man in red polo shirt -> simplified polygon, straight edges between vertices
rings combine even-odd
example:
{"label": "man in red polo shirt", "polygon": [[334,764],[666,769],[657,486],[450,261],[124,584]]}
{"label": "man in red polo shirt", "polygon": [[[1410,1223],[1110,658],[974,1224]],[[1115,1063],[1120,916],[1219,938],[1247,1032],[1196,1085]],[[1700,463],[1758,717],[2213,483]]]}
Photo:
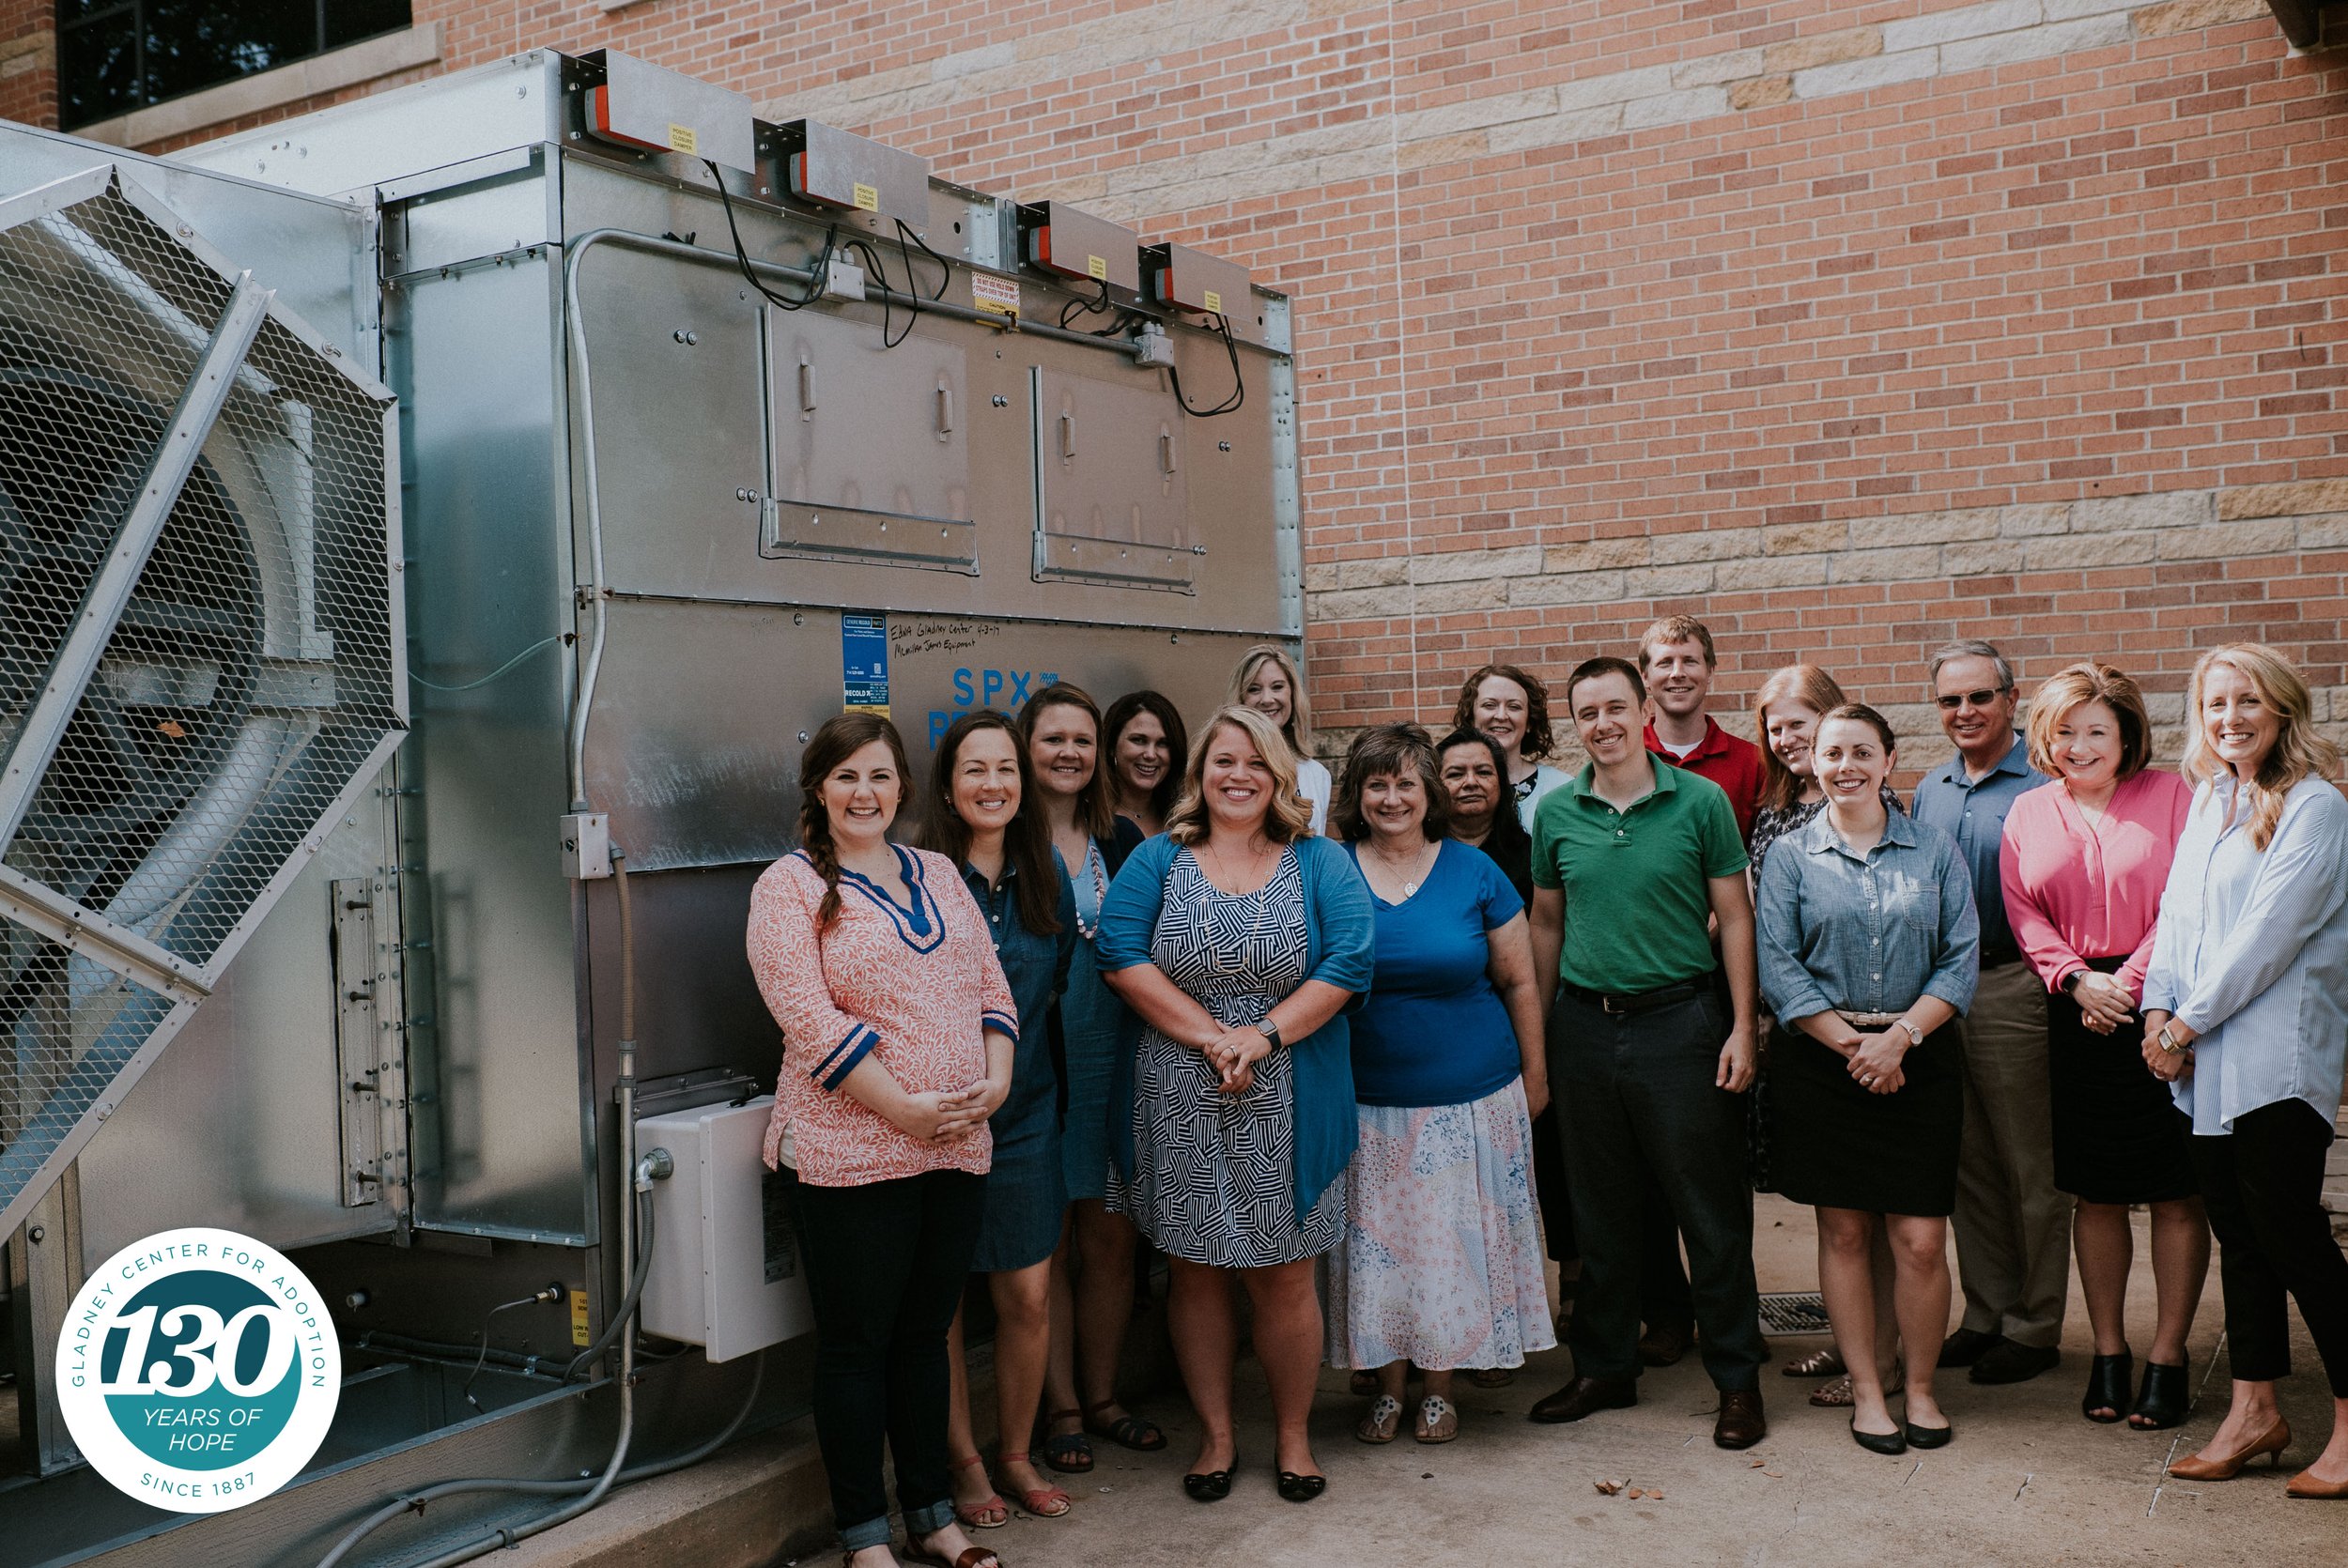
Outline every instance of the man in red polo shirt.
{"label": "man in red polo shirt", "polygon": [[[1692,617],[1674,616],[1656,622],[1641,637],[1637,663],[1646,684],[1651,717],[1645,730],[1645,746],[1651,754],[1719,784],[1728,796],[1740,836],[1749,837],[1761,794],[1764,775],[1760,748],[1723,731],[1704,711],[1717,663],[1710,632]],[[1679,1360],[1693,1341],[1693,1305],[1676,1229],[1659,1194],[1651,1194],[1645,1207],[1646,1244],[1642,1257],[1642,1358],[1649,1365],[1669,1365]]]}
{"label": "man in red polo shirt", "polygon": [[1719,784],[1728,794],[1741,834],[1750,835],[1764,783],[1763,759],[1758,746],[1727,733],[1704,712],[1716,667],[1714,645],[1708,628],[1690,616],[1675,616],[1657,622],[1643,635],[1637,662],[1648,685],[1652,716],[1644,731],[1648,752]]}

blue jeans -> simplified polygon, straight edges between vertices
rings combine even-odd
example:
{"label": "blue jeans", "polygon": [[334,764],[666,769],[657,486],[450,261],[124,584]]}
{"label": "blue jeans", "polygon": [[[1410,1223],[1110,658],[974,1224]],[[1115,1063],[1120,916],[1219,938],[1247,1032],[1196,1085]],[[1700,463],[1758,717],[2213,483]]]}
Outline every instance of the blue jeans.
{"label": "blue jeans", "polygon": [[1754,1390],[1764,1356],[1753,1261],[1752,1195],[1745,1180],[1746,1145],[1742,1097],[1716,1087],[1715,1079],[1729,1023],[1709,992],[1676,1003],[1630,1014],[1613,1014],[1568,992],[1557,996],[1549,1040],[1551,1085],[1559,1115],[1583,1272],[1568,1338],[1578,1376],[1618,1379],[1638,1376],[1643,1261],[1652,1229],[1644,1200],[1658,1190],[1686,1243],[1702,1360],[1715,1386],[1724,1391]]}

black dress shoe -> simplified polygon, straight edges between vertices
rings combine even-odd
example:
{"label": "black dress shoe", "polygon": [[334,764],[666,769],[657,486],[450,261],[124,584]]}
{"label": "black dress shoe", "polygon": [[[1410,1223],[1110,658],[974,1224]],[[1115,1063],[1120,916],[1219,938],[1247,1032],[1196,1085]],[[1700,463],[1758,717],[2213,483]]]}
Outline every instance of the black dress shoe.
{"label": "black dress shoe", "polygon": [[1992,1332],[1961,1328],[1944,1340],[1937,1364],[1940,1368],[1969,1367],[1978,1362],[1988,1351],[2004,1343],[2003,1336]]}
{"label": "black dress shoe", "polygon": [[2060,1362],[2061,1353],[2058,1346],[2030,1346],[2007,1340],[1985,1353],[1973,1364],[1970,1376],[1973,1382],[1983,1384],[2011,1384],[2028,1380],[2054,1368]]}
{"label": "black dress shoe", "polygon": [[1236,1467],[1237,1457],[1235,1453],[1230,1467],[1211,1471],[1185,1473],[1182,1478],[1182,1488],[1192,1500],[1201,1502],[1218,1501],[1228,1498],[1230,1489],[1231,1468]]}
{"label": "black dress shoe", "polygon": [[2138,1430],[2157,1430],[2174,1427],[2185,1420],[2190,1402],[2186,1364],[2168,1364],[2146,1361],[2141,1389],[2127,1420]]}
{"label": "black dress shoe", "polygon": [[1758,1390],[1722,1391],[1713,1437],[1716,1446],[1729,1450],[1747,1449],[1760,1442],[1767,1435],[1768,1425]]}
{"label": "black dress shoe", "polygon": [[1664,1367],[1674,1365],[1684,1357],[1693,1341],[1694,1331],[1692,1324],[1656,1325],[1647,1329],[1638,1342],[1637,1347],[1643,1363],[1648,1366]]}
{"label": "black dress shoe", "polygon": [[1953,1426],[1929,1427],[1909,1422],[1903,1424],[1906,1443],[1912,1448],[1929,1450],[1947,1446],[1953,1438]]}
{"label": "black dress shoe", "polygon": [[1305,1503],[1315,1499],[1325,1491],[1327,1484],[1326,1477],[1322,1475],[1307,1475],[1282,1470],[1277,1472],[1276,1481],[1278,1495],[1286,1500],[1295,1503]]}
{"label": "black dress shoe", "polygon": [[2128,1391],[2133,1371],[2132,1354],[2125,1350],[2114,1355],[2095,1354],[2093,1359],[2088,1385],[2081,1403],[2082,1415],[2088,1420],[2102,1424],[2113,1423],[2122,1420],[2127,1409]]}
{"label": "black dress shoe", "polygon": [[1637,1402],[1637,1388],[1635,1378],[1602,1378],[1576,1376],[1571,1382],[1537,1403],[1528,1413],[1528,1420],[1539,1423],[1562,1423],[1579,1421],[1598,1410],[1633,1407]]}
{"label": "black dress shoe", "polygon": [[1894,1456],[1904,1453],[1908,1445],[1907,1440],[1900,1431],[1883,1434],[1862,1432],[1856,1427],[1855,1414],[1851,1419],[1850,1432],[1854,1441],[1862,1448],[1878,1454]]}

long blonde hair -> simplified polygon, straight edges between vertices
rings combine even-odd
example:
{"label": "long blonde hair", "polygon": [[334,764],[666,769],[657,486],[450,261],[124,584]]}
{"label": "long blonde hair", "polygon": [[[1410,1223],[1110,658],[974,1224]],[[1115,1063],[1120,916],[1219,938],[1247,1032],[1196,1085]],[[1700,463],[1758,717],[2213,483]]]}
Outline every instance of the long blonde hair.
{"label": "long blonde hair", "polygon": [[[1783,810],[1794,805],[1803,792],[1800,779],[1779,759],[1768,737],[1768,708],[1774,702],[1786,701],[1796,703],[1821,716],[1847,701],[1845,691],[1828,671],[1815,664],[1799,663],[1779,669],[1765,681],[1754,702],[1754,712],[1760,734],[1764,776],[1760,804],[1763,809]],[[1664,640],[1686,640],[1677,637]]]}
{"label": "long blonde hair", "polygon": [[1206,760],[1220,730],[1234,727],[1245,734],[1273,775],[1272,798],[1266,807],[1262,831],[1274,843],[1289,843],[1311,835],[1311,805],[1299,793],[1297,761],[1279,730],[1261,712],[1233,703],[1217,710],[1203,728],[1185,768],[1182,792],[1165,821],[1165,834],[1179,845],[1195,845],[1209,836],[1210,821],[1204,799],[1203,777]]}
{"label": "long blonde hair", "polygon": [[1289,722],[1275,730],[1299,758],[1308,754],[1310,740],[1310,724],[1307,699],[1298,665],[1281,649],[1273,643],[1259,643],[1247,650],[1236,668],[1227,699],[1230,706],[1245,706],[1245,688],[1259,668],[1267,663],[1275,665],[1290,683],[1291,713]]}
{"label": "long blonde hair", "polygon": [[2250,830],[2254,848],[2263,853],[2274,838],[2289,791],[2305,777],[2328,776],[2340,762],[2340,749],[2314,730],[2310,719],[2311,695],[2303,678],[2277,651],[2263,644],[2245,642],[2221,646],[2203,654],[2193,669],[2187,698],[2189,738],[2184,764],[2187,775],[2199,779],[2215,779],[2232,771],[2209,746],[2202,713],[2204,684],[2209,671],[2222,665],[2246,678],[2280,721],[2277,740],[2260,763],[2249,789],[2256,806]]}

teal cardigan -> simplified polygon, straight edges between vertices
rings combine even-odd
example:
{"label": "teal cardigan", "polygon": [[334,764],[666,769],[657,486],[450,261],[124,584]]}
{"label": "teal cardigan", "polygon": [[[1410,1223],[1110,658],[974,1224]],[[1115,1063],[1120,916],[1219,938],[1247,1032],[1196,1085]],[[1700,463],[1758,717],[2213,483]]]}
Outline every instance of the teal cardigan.
{"label": "teal cardigan", "polygon": [[[1295,1126],[1294,1189],[1296,1221],[1302,1224],[1332,1180],[1345,1169],[1355,1147],[1357,1131],[1348,1019],[1365,1002],[1372,976],[1375,926],[1371,895],[1351,857],[1334,841],[1309,837],[1292,845],[1300,860],[1307,940],[1305,975],[1352,993],[1341,1011],[1311,1035],[1289,1042]],[[1162,834],[1135,847],[1120,870],[1103,905],[1095,945],[1100,969],[1107,973],[1149,963],[1169,869],[1179,846]],[[1130,1178],[1134,1169],[1134,1067],[1138,1027],[1115,1059],[1110,1087],[1111,1154],[1120,1174]]]}

